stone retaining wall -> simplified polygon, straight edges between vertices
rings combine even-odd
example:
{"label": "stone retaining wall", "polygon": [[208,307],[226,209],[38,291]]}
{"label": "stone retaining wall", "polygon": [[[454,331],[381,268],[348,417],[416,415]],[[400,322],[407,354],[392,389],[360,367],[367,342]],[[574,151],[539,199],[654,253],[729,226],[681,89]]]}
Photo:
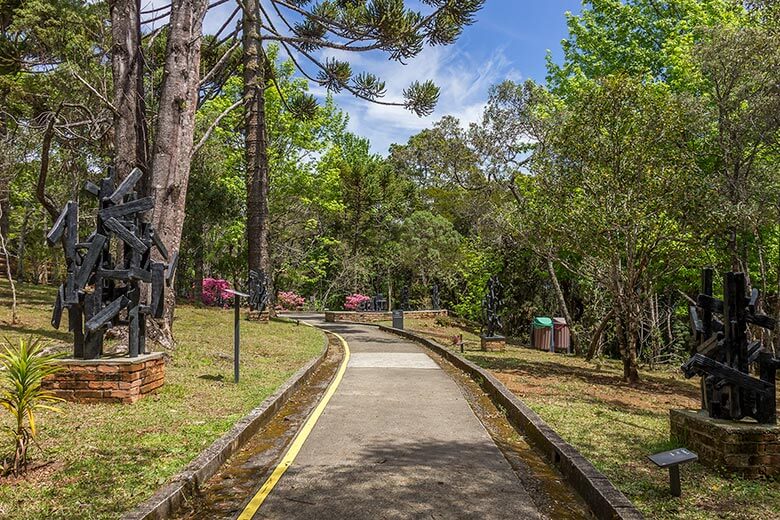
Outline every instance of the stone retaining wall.
{"label": "stone retaining wall", "polygon": [[91,360],[73,359],[58,360],[58,363],[64,366],[63,370],[45,379],[42,386],[59,397],[68,401],[84,403],[134,403],[144,396],[155,391],[164,385],[165,373],[165,361],[162,353],[154,353],[131,358],[112,358]]}
{"label": "stone retaining wall", "polygon": [[780,475],[780,425],[763,425],[751,422],[737,422],[713,419],[705,412],[689,410],[670,410],[671,436],[699,455],[699,460],[704,464],[737,473],[749,478]]}
{"label": "stone retaining wall", "polygon": [[[375,323],[383,321],[392,321],[392,312],[371,312],[349,311],[325,311],[325,318],[326,322],[342,322],[365,323]],[[438,317],[447,316],[448,310],[420,310],[418,311],[404,311],[404,318],[409,319],[430,319]]]}

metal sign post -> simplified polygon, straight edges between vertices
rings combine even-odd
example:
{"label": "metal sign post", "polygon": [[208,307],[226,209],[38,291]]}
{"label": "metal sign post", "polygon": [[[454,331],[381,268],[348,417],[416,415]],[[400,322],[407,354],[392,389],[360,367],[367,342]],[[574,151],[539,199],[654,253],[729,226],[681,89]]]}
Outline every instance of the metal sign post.
{"label": "metal sign post", "polygon": [[670,491],[672,496],[677,497],[681,497],[681,483],[680,478],[679,465],[698,460],[698,455],[684,448],[679,448],[649,456],[648,458],[657,466],[661,468],[668,468],[670,477]]}
{"label": "metal sign post", "polygon": [[234,383],[238,384],[240,373],[239,367],[240,357],[240,301],[241,297],[248,297],[250,295],[233,290],[226,289],[224,292],[234,295]]}

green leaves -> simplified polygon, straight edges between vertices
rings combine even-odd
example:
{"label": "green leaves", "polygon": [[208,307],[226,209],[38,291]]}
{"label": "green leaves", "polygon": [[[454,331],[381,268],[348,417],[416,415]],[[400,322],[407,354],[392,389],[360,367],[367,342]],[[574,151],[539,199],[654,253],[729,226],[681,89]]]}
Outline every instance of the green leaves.
{"label": "green leaves", "polygon": [[329,58],[322,64],[322,69],[319,73],[317,78],[320,85],[325,87],[329,90],[335,92],[339,92],[348,85],[352,74],[351,68],[349,63],[344,61],[338,60],[334,58]]}
{"label": "green leaves", "polygon": [[403,91],[403,95],[405,99],[405,107],[421,117],[430,115],[434,110],[436,104],[439,98],[440,90],[432,81],[429,80],[422,83],[416,81]]}
{"label": "green leaves", "polygon": [[43,379],[62,369],[53,362],[59,356],[53,355],[46,355],[42,353],[43,346],[39,339],[26,341],[20,338],[18,346],[6,340],[7,345],[0,355],[0,364],[3,369],[1,375],[3,383],[0,392],[0,404],[11,416],[15,425],[10,431],[13,442],[13,454],[5,456],[4,469],[15,474],[26,467],[30,442],[34,440],[37,434],[35,413],[40,410],[57,410],[50,404],[63,401],[41,387]]}

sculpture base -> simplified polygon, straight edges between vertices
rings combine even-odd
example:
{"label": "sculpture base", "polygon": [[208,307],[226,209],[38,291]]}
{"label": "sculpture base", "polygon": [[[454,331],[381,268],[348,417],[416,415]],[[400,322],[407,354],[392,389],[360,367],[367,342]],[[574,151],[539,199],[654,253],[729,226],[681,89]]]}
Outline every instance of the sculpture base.
{"label": "sculpture base", "polygon": [[706,465],[726,470],[750,478],[780,475],[780,425],[761,424],[751,421],[729,421],[709,418],[707,411],[681,410],[670,410],[671,437],[698,454],[700,462]]}
{"label": "sculpture base", "polygon": [[266,310],[264,311],[256,311],[250,310],[247,317],[248,321],[269,322],[270,320],[270,312]]}
{"label": "sculpture base", "polygon": [[506,338],[502,336],[481,336],[481,348],[483,351],[500,352],[506,350]]}
{"label": "sculpture base", "polygon": [[165,361],[162,353],[151,353],[132,358],[127,357],[86,360],[73,358],[57,360],[65,369],[45,379],[41,386],[57,396],[68,401],[84,403],[133,403],[163,386],[165,374]]}

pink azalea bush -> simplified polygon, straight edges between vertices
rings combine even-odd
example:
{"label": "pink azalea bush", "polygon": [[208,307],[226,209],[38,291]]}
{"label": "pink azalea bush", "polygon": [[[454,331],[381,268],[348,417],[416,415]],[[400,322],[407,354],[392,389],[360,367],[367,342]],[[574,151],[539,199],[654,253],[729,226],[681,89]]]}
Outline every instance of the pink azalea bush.
{"label": "pink azalea bush", "polygon": [[356,293],[356,294],[347,295],[344,307],[347,310],[354,311],[359,309],[363,303],[371,301],[370,297],[366,295]]}
{"label": "pink azalea bush", "polygon": [[228,306],[232,301],[232,294],[226,292],[226,289],[231,289],[231,284],[226,279],[204,278],[202,284],[202,303],[209,306],[215,306],[219,304],[219,299],[221,295],[223,306]]}
{"label": "pink azalea bush", "polygon": [[305,298],[301,296],[292,291],[280,291],[277,296],[277,302],[282,309],[287,310],[298,310],[302,309],[305,302]]}

